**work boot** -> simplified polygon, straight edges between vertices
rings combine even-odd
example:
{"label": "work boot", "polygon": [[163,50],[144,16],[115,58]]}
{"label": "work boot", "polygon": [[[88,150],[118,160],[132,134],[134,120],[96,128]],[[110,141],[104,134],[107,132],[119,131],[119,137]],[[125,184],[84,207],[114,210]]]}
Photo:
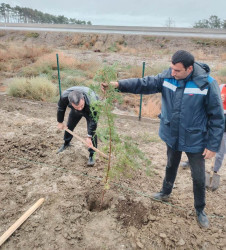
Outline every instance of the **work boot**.
{"label": "work boot", "polygon": [[89,156],[89,161],[88,159],[87,165],[91,167],[92,165],[93,167],[95,163],[94,159],[94,156]]}
{"label": "work boot", "polygon": [[216,173],[214,173],[212,177],[211,188],[212,191],[214,191],[219,188],[220,182],[220,175]]}
{"label": "work boot", "polygon": [[200,211],[196,211],[197,219],[198,224],[202,227],[204,228],[208,228],[209,226],[209,221],[207,216],[203,210],[202,211],[198,212]]}
{"label": "work boot", "polygon": [[210,172],[205,172],[205,185],[208,189],[209,188],[211,187],[212,177]]}
{"label": "work boot", "polygon": [[69,147],[70,147],[70,143],[66,143],[68,144],[63,144],[59,149],[57,152],[57,154],[60,153]]}
{"label": "work boot", "polygon": [[170,195],[163,194],[162,192],[157,192],[159,193],[155,193],[151,194],[151,197],[156,200],[159,201],[168,201],[169,199],[169,197]]}
{"label": "work boot", "polygon": [[189,161],[184,161],[186,162],[182,162],[181,161],[180,166],[185,169],[187,168],[190,168],[190,164]]}

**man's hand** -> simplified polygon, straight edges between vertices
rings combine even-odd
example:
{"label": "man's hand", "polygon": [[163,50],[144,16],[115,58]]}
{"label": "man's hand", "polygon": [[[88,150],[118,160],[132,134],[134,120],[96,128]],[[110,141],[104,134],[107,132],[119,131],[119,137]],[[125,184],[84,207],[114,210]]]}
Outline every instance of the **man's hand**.
{"label": "man's hand", "polygon": [[113,86],[114,88],[118,88],[119,87],[119,83],[117,82],[112,82],[108,83],[101,83],[101,89],[104,93],[106,91],[109,85]]}
{"label": "man's hand", "polygon": [[226,101],[225,100],[225,96],[226,95],[222,94],[221,95],[222,102]]}
{"label": "man's hand", "polygon": [[87,145],[90,149],[91,146],[92,148],[93,146],[92,142],[91,137],[87,137],[86,141]]}
{"label": "man's hand", "polygon": [[214,157],[216,153],[216,152],[211,151],[207,149],[205,149],[202,155],[204,156],[204,159],[210,159]]}
{"label": "man's hand", "polygon": [[66,127],[64,123],[58,123],[58,129],[65,130],[63,129],[67,128],[67,125]]}

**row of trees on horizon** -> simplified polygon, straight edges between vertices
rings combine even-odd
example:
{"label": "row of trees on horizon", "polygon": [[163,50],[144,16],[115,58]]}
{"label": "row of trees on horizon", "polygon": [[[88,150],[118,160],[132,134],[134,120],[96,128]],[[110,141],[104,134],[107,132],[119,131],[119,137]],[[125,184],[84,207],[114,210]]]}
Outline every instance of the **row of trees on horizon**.
{"label": "row of trees on horizon", "polygon": [[221,20],[218,16],[214,15],[212,15],[208,18],[210,19],[206,19],[200,20],[198,22],[197,21],[193,27],[196,28],[203,28],[220,29],[226,29],[226,20]]}
{"label": "row of trees on horizon", "polygon": [[53,15],[29,8],[16,6],[17,7],[12,7],[8,4],[2,3],[0,5],[0,20],[1,22],[10,23],[39,23],[60,24],[76,24],[91,25],[93,24],[89,21],[80,20],[73,18],[68,18],[62,15],[57,16]]}
{"label": "row of trees on horizon", "polygon": [[[73,18],[68,18],[62,15],[57,16],[53,15],[29,8],[16,6],[17,7],[12,7],[8,4],[2,3],[0,5],[0,22],[11,23],[38,23],[61,24],[75,24],[92,25],[91,21],[77,20],[79,19]],[[221,20],[218,16],[214,15],[212,15],[207,19],[200,20],[193,25],[193,28],[200,28],[221,29],[226,29],[226,20]],[[172,27],[174,23],[173,19],[169,18],[166,23],[166,27]]]}

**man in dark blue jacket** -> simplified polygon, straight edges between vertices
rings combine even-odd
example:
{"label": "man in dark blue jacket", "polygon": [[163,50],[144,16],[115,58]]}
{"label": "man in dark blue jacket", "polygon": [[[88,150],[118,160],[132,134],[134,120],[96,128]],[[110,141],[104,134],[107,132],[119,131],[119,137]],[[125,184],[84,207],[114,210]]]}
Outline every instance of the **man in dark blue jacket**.
{"label": "man in dark blue jacket", "polygon": [[[95,118],[95,111],[93,114],[90,108],[92,103],[98,100],[98,96],[90,88],[82,86],[75,86],[68,89],[63,92],[59,101],[58,104],[57,116],[58,126],[59,129],[64,129],[65,127],[64,122],[63,124],[65,114],[67,107],[71,108],[68,119],[67,126],[72,132],[82,117],[85,117],[87,124],[87,140],[86,138],[87,145],[97,147],[97,138],[96,134],[97,122]],[[72,140],[73,136],[65,130],[64,139],[64,143],[57,152],[59,153],[63,151],[70,146],[70,141]],[[87,165],[92,166],[95,164],[93,157],[94,155],[94,150],[91,148],[89,148],[89,159]]]}
{"label": "man in dark blue jacket", "polygon": [[[194,203],[196,211],[198,223],[203,227],[209,227],[209,221],[204,211],[205,203],[205,159],[211,159],[219,149],[224,129],[224,120],[223,109],[218,84],[209,74],[210,70],[207,64],[198,63],[194,61],[194,56],[188,52],[183,50],[179,50],[173,55],[170,68],[155,76],[149,76],[142,78],[132,78],[109,83],[122,92],[138,94],[152,94],[162,92],[161,122],[160,123],[159,136],[167,144],[167,164],[161,192],[153,194],[154,199],[163,201],[167,201],[172,191],[181,157],[183,151],[187,154],[191,167],[191,173],[193,181]],[[107,84],[102,82],[102,89],[107,88]]]}

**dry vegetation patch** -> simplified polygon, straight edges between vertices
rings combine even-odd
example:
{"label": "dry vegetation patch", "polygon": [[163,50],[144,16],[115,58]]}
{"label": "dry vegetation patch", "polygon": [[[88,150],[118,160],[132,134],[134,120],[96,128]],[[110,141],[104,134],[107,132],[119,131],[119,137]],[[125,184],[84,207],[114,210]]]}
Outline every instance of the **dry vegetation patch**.
{"label": "dry vegetation patch", "polygon": [[[195,56],[196,60],[209,64],[214,77],[221,83],[226,82],[225,63],[226,59],[225,50],[225,40],[205,39],[161,37],[113,34],[94,34],[46,32],[1,32],[0,53],[0,64],[1,78],[14,77],[34,77],[43,76],[58,86],[58,78],[56,54],[59,54],[59,62],[61,82],[63,90],[71,86],[78,85],[84,85],[88,86],[94,82],[93,80],[97,71],[105,64],[117,63],[118,79],[136,77],[142,77],[142,62],[146,61],[145,71],[144,75],[155,75],[168,67],[172,53],[179,48],[190,50]],[[156,96],[145,96],[143,99],[142,114],[145,116],[154,117],[160,112],[160,98],[157,94]],[[140,102],[139,96],[129,95],[124,96],[124,103],[120,107],[124,110],[129,109],[138,114]]]}
{"label": "dry vegetation patch", "polygon": [[38,100],[47,101],[51,100],[56,94],[56,87],[52,82],[47,79],[43,77],[35,77],[31,78],[14,78],[9,85],[8,92],[9,95],[16,97]]}

